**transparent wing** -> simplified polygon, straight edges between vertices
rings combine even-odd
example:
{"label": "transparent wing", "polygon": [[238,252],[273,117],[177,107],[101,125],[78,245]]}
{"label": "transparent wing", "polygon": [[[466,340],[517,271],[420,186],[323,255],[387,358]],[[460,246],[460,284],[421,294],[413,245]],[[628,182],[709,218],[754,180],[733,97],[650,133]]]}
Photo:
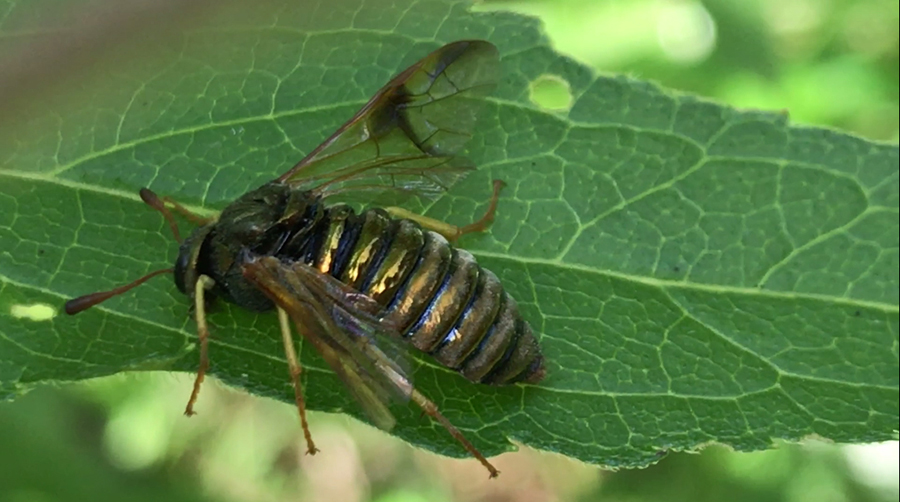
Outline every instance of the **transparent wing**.
{"label": "transparent wing", "polygon": [[332,369],[341,379],[376,425],[385,430],[391,429],[396,421],[386,404],[393,400],[408,400],[414,389],[396,356],[391,356],[380,347],[389,346],[400,354],[400,338],[393,326],[376,317],[381,308],[368,297],[358,293],[332,277],[301,263],[286,264],[274,257],[252,257],[246,259],[243,271],[245,277],[252,282],[290,316],[301,335],[317,350]]}
{"label": "transparent wing", "polygon": [[444,46],[403,71],[382,88],[347,122],[277,181],[319,191],[324,195],[333,195],[359,189],[375,196],[379,192],[397,192],[428,196],[440,194],[473,168],[466,159],[456,156],[471,137],[484,97],[492,91],[499,79],[499,56],[496,47],[485,41],[459,41]]}

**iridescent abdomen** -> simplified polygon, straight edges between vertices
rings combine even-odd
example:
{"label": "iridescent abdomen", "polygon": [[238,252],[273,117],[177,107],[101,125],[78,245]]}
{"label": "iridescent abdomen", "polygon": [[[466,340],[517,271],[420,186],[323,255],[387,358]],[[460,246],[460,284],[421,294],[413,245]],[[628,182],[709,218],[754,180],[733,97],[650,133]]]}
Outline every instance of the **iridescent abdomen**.
{"label": "iridescent abdomen", "polygon": [[492,384],[539,381],[544,375],[543,358],[530,326],[522,319],[514,299],[507,295],[495,274],[479,266],[470,252],[453,247],[441,234],[423,229],[414,221],[391,218],[384,210],[372,209],[356,214],[349,206],[337,205],[326,208],[314,226],[275,255],[280,258],[300,260],[370,296],[386,309],[385,317],[402,329],[403,336],[418,349],[431,355],[440,363],[459,372],[470,381]]}

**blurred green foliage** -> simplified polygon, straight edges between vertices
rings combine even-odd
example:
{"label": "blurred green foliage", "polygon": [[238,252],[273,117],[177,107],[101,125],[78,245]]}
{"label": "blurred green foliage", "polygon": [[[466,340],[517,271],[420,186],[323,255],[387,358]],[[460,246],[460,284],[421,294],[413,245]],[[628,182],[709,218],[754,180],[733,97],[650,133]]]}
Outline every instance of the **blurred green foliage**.
{"label": "blurred green foliage", "polygon": [[871,138],[896,141],[898,133],[898,2],[894,0],[722,0],[691,1],[623,0],[539,0],[511,1],[495,0],[482,3],[482,9],[511,9],[538,16],[545,22],[549,36],[557,49],[604,72],[631,74],[639,78],[658,81],[665,86],[707,96],[738,107],[788,111],[795,122],[832,126]]}
{"label": "blurred green foliage", "polygon": [[173,476],[163,464],[139,471],[126,471],[111,464],[102,448],[102,438],[107,422],[107,411],[73,393],[43,387],[12,403],[3,403],[0,407],[0,462],[0,501],[25,502],[92,500],[99,502],[128,500],[136,502],[167,500],[173,502],[200,502],[208,500],[183,476]]}
{"label": "blurred green foliage", "polygon": [[488,481],[474,462],[446,459],[410,447],[374,429],[338,415],[312,414],[312,429],[326,449],[313,459],[302,454],[303,445],[291,409],[281,403],[249,397],[218,386],[209,386],[204,397],[204,413],[189,420],[171,413],[189,393],[190,380],[157,373],[106,378],[59,389],[41,388],[12,403],[0,403],[0,458],[0,502],[160,500],[181,501],[338,500],[350,502],[559,501],[776,502],[877,502],[897,500],[897,492],[888,485],[869,484],[854,471],[847,449],[814,441],[803,445],[783,445],[772,451],[738,454],[714,445],[699,454],[670,454],[648,469],[607,472],[562,457],[525,450],[496,458],[503,475],[495,481]]}
{"label": "blurred green foliage", "polygon": [[[43,388],[13,402],[0,403],[0,502],[159,500],[185,501],[328,500],[343,496],[345,500],[396,502],[469,500],[538,502],[543,500],[795,502],[812,501],[858,502],[897,501],[896,466],[886,479],[865,478],[854,464],[854,450],[812,442],[751,454],[737,454],[713,446],[698,454],[669,454],[649,469],[611,473],[548,454],[525,451],[497,458],[504,476],[488,485],[479,467],[417,451],[370,428],[340,416],[313,414],[313,428],[334,455],[303,458],[293,409],[284,404],[206,388],[204,416],[187,421],[171,413],[184,403],[189,381],[149,374],[106,379],[58,389]],[[479,4],[480,9],[510,9],[541,16],[557,49],[604,72],[627,73],[744,108],[787,109],[793,121],[842,128],[870,138],[897,141],[898,127],[898,2],[889,0],[717,0],[697,1],[495,0]],[[897,443],[886,459],[896,464]],[[878,461],[869,449],[870,464]]]}

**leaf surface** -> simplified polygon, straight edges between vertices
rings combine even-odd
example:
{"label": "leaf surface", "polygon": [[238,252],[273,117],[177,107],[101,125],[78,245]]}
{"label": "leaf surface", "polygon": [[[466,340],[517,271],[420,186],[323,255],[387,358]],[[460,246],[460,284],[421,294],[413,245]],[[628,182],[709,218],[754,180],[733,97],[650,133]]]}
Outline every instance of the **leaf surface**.
{"label": "leaf surface", "polygon": [[[161,218],[138,200],[143,185],[197,208],[220,210],[238,195],[281,174],[355,112],[391,76],[445,42],[484,37],[501,48],[503,78],[469,150],[479,169],[423,211],[431,216],[464,225],[484,212],[494,177],[508,182],[492,230],[460,242],[500,277],[539,336],[550,372],[541,386],[494,388],[471,384],[425,357],[415,364],[415,384],[488,455],[512,449],[509,439],[607,466],[644,466],[665,450],[691,450],[714,440],[741,450],[765,449],[776,439],[796,440],[814,434],[844,443],[892,439],[898,417],[898,148],[830,130],[790,125],[786,114],[736,110],[625,77],[600,75],[552,51],[533,20],[512,14],[469,13],[464,3],[422,0],[405,5],[334,0],[222,12],[134,57],[108,56],[116,65],[100,61],[23,112],[0,123],[0,394],[12,397],[41,382],[80,380],[130,370],[192,370],[196,368],[195,332],[187,299],[162,278],[78,316],[35,321],[26,307],[40,303],[58,309],[67,298],[115,286],[174,262],[178,250]],[[222,304],[212,316],[212,372],[228,384],[291,403],[293,398],[274,315],[254,315]],[[304,350],[305,390],[310,409],[358,413],[358,408],[318,357]],[[395,435],[450,456],[464,453],[447,433],[411,409],[399,409]],[[549,77],[567,82],[573,99],[567,111],[545,111],[530,101],[530,83]],[[0,2],[6,51],[34,32],[29,3]]]}

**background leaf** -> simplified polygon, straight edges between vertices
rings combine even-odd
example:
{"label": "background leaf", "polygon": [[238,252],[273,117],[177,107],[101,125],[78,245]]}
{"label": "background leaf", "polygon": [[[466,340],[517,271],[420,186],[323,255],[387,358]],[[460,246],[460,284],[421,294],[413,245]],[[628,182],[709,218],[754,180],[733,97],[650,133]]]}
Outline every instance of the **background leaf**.
{"label": "background leaf", "polygon": [[[831,131],[789,125],[786,114],[734,110],[624,77],[601,76],[553,52],[531,19],[500,13],[469,14],[464,4],[423,0],[403,7],[343,0],[324,4],[263,5],[251,11],[222,9],[198,26],[112,50],[48,95],[5,120],[0,142],[0,391],[11,397],[40,382],[79,380],[134,369],[194,370],[194,330],[186,301],[169,282],[158,280],[79,316],[32,321],[15,308],[41,303],[57,308],[69,297],[116,285],[173,262],[177,250],[159,216],[140,203],[136,190],[143,185],[199,207],[218,210],[241,193],[280,174],[340,124],[396,72],[443,43],[463,38],[486,38],[500,47],[504,77],[470,151],[480,170],[424,211],[457,224],[470,221],[484,210],[493,177],[509,182],[492,232],[463,240],[484,265],[497,273],[541,338],[550,376],[540,386],[497,389],[474,385],[424,359],[415,372],[416,383],[488,455],[511,448],[507,438],[609,466],[642,466],[659,459],[659,451],[692,449],[714,440],[741,450],[767,449],[774,438],[797,439],[814,434],[845,443],[891,439],[898,420],[898,148]],[[256,316],[224,306],[214,315],[213,372],[226,383],[290,402],[292,395],[272,316]],[[345,391],[313,354],[304,353],[306,395],[312,409],[357,411]],[[439,452],[460,456],[462,450],[442,431],[410,409],[400,410],[397,436]],[[568,83],[573,105],[563,113],[543,110],[530,100],[530,83],[549,73]],[[10,48],[40,27],[28,24],[33,4],[8,4],[4,26]]]}

